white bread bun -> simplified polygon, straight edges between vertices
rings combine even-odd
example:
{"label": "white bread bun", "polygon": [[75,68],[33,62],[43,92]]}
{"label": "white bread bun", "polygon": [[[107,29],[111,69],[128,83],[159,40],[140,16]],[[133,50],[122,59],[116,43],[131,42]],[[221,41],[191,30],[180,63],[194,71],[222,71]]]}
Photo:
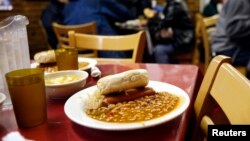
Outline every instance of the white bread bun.
{"label": "white bread bun", "polygon": [[55,53],[54,50],[46,50],[48,51],[43,51],[39,52],[34,55],[34,60],[38,63],[44,63],[42,64],[49,63],[55,63],[56,61]]}
{"label": "white bread bun", "polygon": [[132,69],[134,70],[130,70],[122,72],[117,74],[106,76],[98,80],[97,85],[97,87],[101,95],[106,95],[110,93],[116,92],[120,92],[125,90],[134,88],[139,87],[143,87],[147,85],[149,81],[149,78],[147,70],[143,69]]}

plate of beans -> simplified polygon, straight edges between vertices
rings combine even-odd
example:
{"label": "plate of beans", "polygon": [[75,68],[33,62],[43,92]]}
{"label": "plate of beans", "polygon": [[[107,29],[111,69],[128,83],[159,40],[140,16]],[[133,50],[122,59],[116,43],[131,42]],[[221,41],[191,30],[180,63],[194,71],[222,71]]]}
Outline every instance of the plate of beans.
{"label": "plate of beans", "polygon": [[144,96],[133,100],[120,102],[115,104],[105,105],[100,104],[102,99],[102,98],[98,96],[97,90],[97,86],[89,87],[78,92],[70,97],[66,102],[64,106],[64,111],[68,118],[77,124],[91,128],[105,130],[132,130],[150,127],[165,123],[175,118],[184,113],[190,104],[190,100],[188,94],[182,89],[174,85],[168,83],[150,80],[146,87],[154,89],[155,93],[156,94]]}

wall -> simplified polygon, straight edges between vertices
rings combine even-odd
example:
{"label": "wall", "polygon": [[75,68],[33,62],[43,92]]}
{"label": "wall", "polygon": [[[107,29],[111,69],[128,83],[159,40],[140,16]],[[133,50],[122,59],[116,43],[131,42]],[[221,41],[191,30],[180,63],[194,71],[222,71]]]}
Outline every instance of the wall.
{"label": "wall", "polygon": [[35,53],[40,51],[48,49],[48,43],[43,31],[41,27],[42,27],[40,23],[39,22],[41,14],[42,9],[43,9],[48,5],[49,1],[47,0],[12,0],[13,8],[11,11],[0,11],[0,21],[10,16],[16,15],[20,14],[25,16],[29,19],[29,23],[27,27],[28,36],[30,53],[31,59],[32,59]]}

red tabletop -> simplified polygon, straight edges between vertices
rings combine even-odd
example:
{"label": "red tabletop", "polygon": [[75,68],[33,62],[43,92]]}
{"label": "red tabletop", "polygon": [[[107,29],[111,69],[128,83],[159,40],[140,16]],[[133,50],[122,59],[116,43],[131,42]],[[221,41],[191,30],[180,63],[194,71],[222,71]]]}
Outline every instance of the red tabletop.
{"label": "red tabletop", "polygon": [[[22,129],[18,128],[16,122],[12,107],[12,105],[6,105],[1,107],[0,116],[0,139],[8,133],[14,131],[18,131],[26,138],[38,141],[100,141],[181,141],[185,139],[185,136],[188,130],[188,124],[193,107],[193,103],[200,85],[200,80],[202,79],[202,75],[200,75],[198,66],[192,65],[187,65],[155,64],[98,64],[98,66],[101,71],[103,76],[120,72],[131,69],[142,68],[147,69],[149,74],[150,80],[165,82],[172,84],[181,88],[187,92],[190,98],[191,103],[188,109],[181,115],[174,119],[163,124],[152,127],[141,129],[129,131],[104,131],[95,129],[91,129],[77,124],[73,122],[65,115],[64,110],[64,104],[67,100],[57,100],[47,99],[47,114],[48,118],[47,122],[40,125],[36,127],[26,129]],[[97,79],[89,77],[86,87],[88,87],[96,84]]]}

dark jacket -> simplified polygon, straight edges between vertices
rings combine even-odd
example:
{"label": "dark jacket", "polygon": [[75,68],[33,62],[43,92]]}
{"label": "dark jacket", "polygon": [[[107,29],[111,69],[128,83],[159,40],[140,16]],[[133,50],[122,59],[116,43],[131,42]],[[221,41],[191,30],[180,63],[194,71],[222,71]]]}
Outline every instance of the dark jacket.
{"label": "dark jacket", "polygon": [[[194,41],[194,25],[190,17],[188,12],[182,4],[183,3],[177,2],[174,0],[168,0],[166,6],[163,11],[164,17],[164,18],[157,17],[149,21],[149,26],[150,30],[153,40],[154,44],[162,44],[167,43],[165,44],[171,43],[173,44],[175,48],[181,48],[181,50],[189,49],[193,47]],[[172,29],[174,34],[172,39],[162,39],[160,38],[156,39],[153,34],[158,31],[164,28],[168,28],[169,27],[173,28]]]}
{"label": "dark jacket", "polygon": [[140,16],[143,16],[144,14],[143,12],[144,8],[150,8],[151,6],[151,0],[116,0],[118,1],[125,5],[128,9],[129,8],[134,17],[136,18]]}
{"label": "dark jacket", "polygon": [[207,17],[212,16],[216,14],[218,14],[217,6],[218,2],[217,1],[219,0],[210,0],[210,2],[204,7],[203,12],[202,11],[203,16]]}
{"label": "dark jacket", "polygon": [[63,12],[64,4],[59,2],[57,1],[59,0],[51,0],[50,4],[42,11],[41,17],[41,21],[46,32],[48,40],[49,43],[52,48],[55,49],[57,48],[58,42],[55,34],[52,27],[52,22],[56,22],[62,24],[64,20]]}
{"label": "dark jacket", "polygon": [[134,18],[131,13],[129,9],[124,5],[115,0],[70,0],[64,10],[64,14],[65,18],[64,23],[67,25],[74,25],[81,24],[94,21],[97,23],[98,33],[98,34],[105,35],[114,35],[118,33],[115,29],[114,23],[117,22],[124,22],[127,20],[132,19]]}

